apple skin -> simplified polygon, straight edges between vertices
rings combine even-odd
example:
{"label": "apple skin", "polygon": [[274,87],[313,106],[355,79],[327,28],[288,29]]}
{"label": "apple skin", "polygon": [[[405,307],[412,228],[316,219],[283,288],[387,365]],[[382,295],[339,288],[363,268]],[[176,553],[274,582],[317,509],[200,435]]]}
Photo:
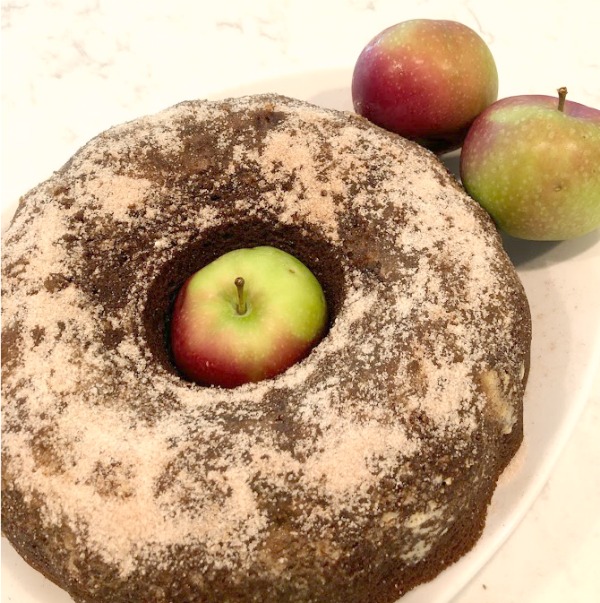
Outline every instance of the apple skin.
{"label": "apple skin", "polygon": [[478,34],[468,27],[455,21],[418,19],[397,24],[382,31],[363,49],[355,65],[352,82],[352,96],[355,111],[379,126],[413,140],[440,154],[460,147],[469,127],[477,115],[498,98],[498,73],[494,59],[487,45]]}
{"label": "apple skin", "polygon": [[462,149],[460,161],[461,180],[468,193],[488,211],[502,230],[514,237],[531,240],[564,240],[584,235],[600,226],[600,111],[566,100],[563,111],[558,110],[558,98],[540,95],[524,95],[505,98],[493,104],[476,119],[469,132]]}
{"label": "apple skin", "polygon": [[[238,249],[225,254],[198,271],[185,282],[176,298],[171,319],[170,340],[174,362],[182,374],[189,379],[203,385],[215,385],[229,388],[275,376],[306,356],[323,335],[327,324],[327,307],[322,289],[316,278],[305,265],[289,254],[273,247],[263,246],[247,249]],[[238,291],[234,281],[239,277],[244,279],[244,297],[247,307],[245,314],[238,313]]]}

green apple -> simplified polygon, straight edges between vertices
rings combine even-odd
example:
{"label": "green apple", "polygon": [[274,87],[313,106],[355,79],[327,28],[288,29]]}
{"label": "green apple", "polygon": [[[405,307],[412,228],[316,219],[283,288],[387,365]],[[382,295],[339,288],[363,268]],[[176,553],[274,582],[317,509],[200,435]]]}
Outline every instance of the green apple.
{"label": "green apple", "polygon": [[352,82],[352,96],[355,111],[381,127],[418,142],[436,152],[442,153],[459,147],[475,117],[498,97],[498,75],[496,65],[490,50],[482,38],[470,28],[458,22],[447,20],[416,19],[399,23],[382,31],[362,50],[355,65]]}
{"label": "green apple", "polygon": [[170,338],[171,348],[175,364],[184,376],[200,384],[233,387],[275,376],[306,356],[323,335],[327,324],[327,307],[323,291],[317,279],[303,263],[286,252],[267,246],[238,249],[225,254],[198,271],[185,282],[176,298],[171,321]]}
{"label": "green apple", "polygon": [[502,230],[515,237],[532,240],[562,240],[577,237],[592,231],[600,226],[600,111],[574,102],[565,101],[566,89],[561,87],[558,98],[538,95],[515,96],[496,101],[476,119],[468,133],[461,152],[460,165],[461,180],[468,193],[488,211]]}

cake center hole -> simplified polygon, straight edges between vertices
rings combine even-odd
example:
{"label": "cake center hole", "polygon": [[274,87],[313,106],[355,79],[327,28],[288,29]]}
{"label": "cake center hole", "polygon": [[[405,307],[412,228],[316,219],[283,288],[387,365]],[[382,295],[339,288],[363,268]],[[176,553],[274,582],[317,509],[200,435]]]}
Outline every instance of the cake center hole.
{"label": "cake center hole", "polygon": [[[288,367],[305,357],[328,332],[336,317],[345,296],[344,274],[339,251],[323,238],[295,227],[269,224],[259,221],[247,220],[210,229],[183,247],[161,267],[150,288],[143,319],[146,342],[155,359],[165,370],[200,384],[233,387],[247,381],[256,381],[279,374],[282,370],[272,370],[272,361],[263,361],[262,373],[253,368],[249,377],[239,382],[239,376],[225,381],[195,378],[188,365],[179,358],[177,341],[181,341],[181,325],[177,317],[178,307],[189,293],[189,285],[198,273],[208,272],[208,288],[223,287],[222,295],[230,300],[232,328],[228,332],[229,341],[220,336],[210,338],[217,355],[225,354],[232,369],[224,371],[236,375],[240,363],[231,356],[269,356],[269,345],[274,349],[273,356],[288,356]],[[222,275],[218,264],[233,252],[233,256],[245,254],[253,270]],[[261,255],[275,255],[280,253],[292,259],[285,261],[277,277],[262,265]],[[261,319],[272,341],[264,351],[264,337],[252,333],[252,320]],[[242,301],[246,303],[246,312],[239,314],[239,278],[243,278]],[[273,297],[284,305],[283,318],[277,303],[273,306],[264,302],[265,295]],[[316,296],[306,296],[307,289],[316,282],[318,287]],[[324,316],[319,317],[318,291],[322,297]],[[296,352],[298,339],[304,339],[304,353]],[[249,351],[237,353],[236,346],[247,345]],[[285,325],[287,312],[296,326]],[[206,325],[206,318],[201,314],[196,320]],[[313,321],[313,332],[305,327]],[[200,282],[200,290],[207,284]],[[296,281],[300,285],[294,292]],[[206,275],[199,278],[206,282]]]}

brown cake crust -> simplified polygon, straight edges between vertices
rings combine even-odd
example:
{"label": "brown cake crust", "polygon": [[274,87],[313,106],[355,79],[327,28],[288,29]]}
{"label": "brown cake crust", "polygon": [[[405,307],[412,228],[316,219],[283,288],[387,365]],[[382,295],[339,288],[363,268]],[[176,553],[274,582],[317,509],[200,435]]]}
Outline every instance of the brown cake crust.
{"label": "brown cake crust", "polygon": [[[2,520],[4,533],[25,559],[81,602],[235,603],[389,603],[414,586],[433,577],[471,548],[480,535],[496,480],[522,440],[522,402],[528,369],[531,322],[524,292],[488,215],[472,201],[431,153],[352,114],[329,110],[271,94],[214,102],[193,101],[106,131],[91,141],[60,170],[22,199],[3,248],[3,431]],[[260,244],[274,245],[295,255],[314,272],[324,288],[331,316],[328,334],[306,359],[274,379],[229,390],[201,387],[181,379],[172,363],[166,341],[169,311],[175,292],[188,275],[228,250]]]}

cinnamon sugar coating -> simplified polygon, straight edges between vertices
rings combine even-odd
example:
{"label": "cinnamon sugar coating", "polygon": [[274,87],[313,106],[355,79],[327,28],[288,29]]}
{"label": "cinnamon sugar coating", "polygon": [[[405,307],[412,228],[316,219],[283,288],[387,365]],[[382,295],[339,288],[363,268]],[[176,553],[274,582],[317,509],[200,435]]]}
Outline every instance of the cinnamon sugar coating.
{"label": "cinnamon sugar coating", "polygon": [[[8,538],[25,559],[81,602],[392,603],[405,591],[432,577],[471,548],[480,535],[496,480],[522,439],[522,401],[528,369],[531,328],[527,298],[490,219],[429,152],[352,114],[330,110],[271,94],[212,102],[192,101],[111,129],[93,139],[48,180],[23,197],[3,243],[3,425],[2,526]],[[306,359],[275,378],[229,390],[199,387],[180,378],[170,359],[166,338],[172,297],[188,275],[227,250],[258,244],[276,246],[295,255],[313,271],[323,286],[332,313],[328,334]]]}

